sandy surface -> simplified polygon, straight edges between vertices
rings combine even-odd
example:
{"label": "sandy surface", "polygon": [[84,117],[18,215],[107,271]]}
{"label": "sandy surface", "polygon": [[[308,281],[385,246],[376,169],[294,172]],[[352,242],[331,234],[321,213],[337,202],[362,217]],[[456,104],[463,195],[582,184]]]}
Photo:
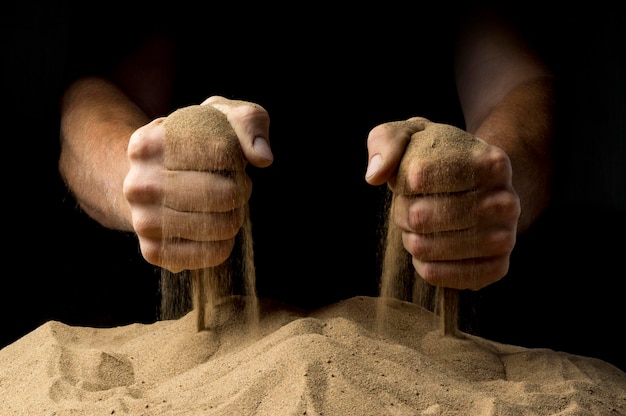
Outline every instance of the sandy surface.
{"label": "sandy surface", "polygon": [[220,306],[212,330],[197,332],[194,312],[180,319],[104,329],[72,327],[52,320],[0,351],[0,415],[238,415],[360,415],[626,415],[626,373],[601,360],[543,349],[530,349],[497,343],[460,333],[460,337],[443,337],[439,318],[414,304],[394,301],[386,308],[384,330],[377,326],[377,298],[357,297],[308,313],[260,299],[261,314],[258,328],[248,325],[233,306]]}

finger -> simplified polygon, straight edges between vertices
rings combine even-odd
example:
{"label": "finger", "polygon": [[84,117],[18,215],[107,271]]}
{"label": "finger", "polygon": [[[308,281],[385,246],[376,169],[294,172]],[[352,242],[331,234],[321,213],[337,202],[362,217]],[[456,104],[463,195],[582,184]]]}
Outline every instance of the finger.
{"label": "finger", "polygon": [[185,270],[191,270],[217,266],[227,260],[234,247],[235,239],[210,242],[198,242],[186,240],[154,240],[140,237],[140,246],[143,257],[150,263],[168,270],[175,273]]}
{"label": "finger", "polygon": [[479,227],[502,226],[515,230],[521,211],[519,198],[512,188],[485,192],[474,191],[461,193],[414,197],[396,196],[393,205],[393,218],[396,225],[405,232],[412,232],[424,234],[455,231]]}
{"label": "finger", "polygon": [[223,112],[232,126],[240,141],[242,149],[247,160],[253,165],[259,167],[265,167],[270,165],[273,161],[273,154],[269,142],[269,115],[263,107],[255,103],[238,100],[230,100],[220,96],[211,96],[201,104],[204,105],[210,105]]}
{"label": "finger", "polygon": [[375,127],[370,131],[367,139],[368,157],[368,166],[365,174],[365,178],[367,182],[373,185],[379,185],[384,183],[390,179],[396,171],[405,150],[413,134],[424,129],[429,120],[420,117],[416,117],[405,121],[388,122]]}
{"label": "finger", "polygon": [[503,257],[485,258],[480,258],[456,261],[436,262],[424,262],[413,258],[412,264],[417,272],[425,281],[434,286],[460,289],[479,290],[501,279],[508,271],[510,262],[508,255]]}
{"label": "finger", "polygon": [[214,242],[234,238],[244,223],[244,208],[239,208],[224,212],[183,212],[165,208],[154,210],[147,206],[145,210],[136,209],[133,216],[133,225],[136,233],[147,239],[162,240],[174,238],[199,242]]}
{"label": "finger", "polygon": [[[245,205],[249,200],[252,190],[252,186],[249,176],[243,172],[238,172],[227,175],[220,173],[189,171],[174,171],[162,170],[158,167],[146,165],[143,169],[134,168],[130,170],[124,181],[123,190],[126,199],[134,206],[158,204],[174,210],[186,212],[225,212]],[[153,173],[149,173],[151,169]]]}
{"label": "finger", "polygon": [[171,171],[166,173],[166,186],[163,198],[163,205],[176,211],[193,212],[222,212],[231,210],[237,207],[241,207],[247,203],[251,195],[252,186],[249,176],[243,172],[233,172],[229,174],[223,174],[208,172],[186,171]]}
{"label": "finger", "polygon": [[395,224],[403,231],[427,234],[432,233],[467,229],[476,226],[480,219],[477,214],[477,192],[471,191],[451,194],[444,194],[417,196],[396,195],[394,199],[393,214]]}
{"label": "finger", "polygon": [[467,260],[486,257],[495,257],[508,256],[512,251],[516,241],[516,231],[510,227],[493,226],[488,228],[479,230],[475,228],[463,230],[438,233],[422,234],[403,232],[402,237],[403,246],[414,258],[424,262],[441,262]]}

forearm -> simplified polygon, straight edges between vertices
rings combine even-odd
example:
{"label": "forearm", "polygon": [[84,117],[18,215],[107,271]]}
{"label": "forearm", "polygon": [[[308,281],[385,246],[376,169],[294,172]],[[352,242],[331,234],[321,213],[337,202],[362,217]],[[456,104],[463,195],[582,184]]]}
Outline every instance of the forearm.
{"label": "forearm", "polygon": [[480,138],[503,149],[510,158],[513,172],[513,186],[520,199],[521,213],[518,224],[518,233],[524,232],[546,208],[550,200],[551,190],[551,180],[553,165],[551,151],[551,145],[553,133],[553,86],[550,77],[526,81],[511,91],[501,100],[475,129],[470,127],[471,132]]}
{"label": "forearm", "polygon": [[94,78],[86,78],[76,81],[66,92],[62,100],[60,172],[65,182],[80,206],[88,215],[105,227],[127,231],[131,231],[130,209],[123,194],[123,182],[129,168],[127,149],[129,138],[135,130],[148,122],[148,118],[128,97],[112,84],[102,79]]}
{"label": "forearm", "polygon": [[467,20],[468,25],[461,32],[456,64],[457,84],[467,130],[487,142],[503,149],[511,160],[513,174],[512,179],[515,190],[519,196],[522,210],[518,225],[518,233],[524,232],[545,209],[550,199],[552,166],[551,152],[553,131],[554,97],[553,74],[510,26],[496,18],[484,18],[488,15],[478,13]]}

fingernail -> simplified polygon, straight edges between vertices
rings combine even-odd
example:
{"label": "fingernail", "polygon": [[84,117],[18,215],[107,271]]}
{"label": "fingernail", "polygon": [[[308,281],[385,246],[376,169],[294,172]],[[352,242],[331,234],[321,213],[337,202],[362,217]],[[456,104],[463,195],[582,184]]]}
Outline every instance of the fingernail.
{"label": "fingernail", "polygon": [[375,154],[371,159],[368,165],[367,170],[365,175],[366,179],[368,179],[376,174],[381,167],[383,163],[382,162],[382,156],[379,154]]}
{"label": "fingernail", "polygon": [[261,137],[256,137],[253,142],[253,147],[256,153],[263,158],[270,161],[273,161],[273,154],[267,140]]}

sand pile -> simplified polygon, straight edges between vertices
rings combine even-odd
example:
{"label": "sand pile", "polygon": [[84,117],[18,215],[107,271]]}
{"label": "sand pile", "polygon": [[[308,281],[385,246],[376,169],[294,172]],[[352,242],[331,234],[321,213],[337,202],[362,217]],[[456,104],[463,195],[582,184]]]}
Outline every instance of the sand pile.
{"label": "sand pile", "polygon": [[343,415],[626,415],[626,373],[603,361],[544,349],[530,349],[501,344],[463,334],[461,338],[443,337],[439,317],[412,303],[391,300],[385,314],[387,320],[384,333],[377,332],[377,298],[356,297],[309,313],[261,299],[259,329],[254,337],[250,335],[251,327],[243,312],[228,302],[217,308],[217,325],[213,330],[197,332],[194,312],[176,320],[103,329],[68,326],[58,322],[49,322],[0,351],[0,413],[4,415],[224,415]]}

